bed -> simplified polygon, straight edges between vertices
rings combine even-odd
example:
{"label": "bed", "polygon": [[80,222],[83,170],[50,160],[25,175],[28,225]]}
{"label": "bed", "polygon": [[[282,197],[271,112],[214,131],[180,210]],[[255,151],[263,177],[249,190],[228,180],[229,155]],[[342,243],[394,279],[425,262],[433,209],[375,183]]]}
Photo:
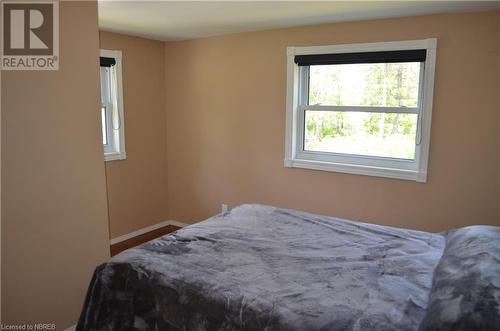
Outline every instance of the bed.
{"label": "bed", "polygon": [[90,284],[78,325],[77,330],[378,330],[465,330],[500,331],[500,227],[486,226],[473,226],[441,233],[431,233],[363,223],[261,205],[242,205],[230,211],[123,252],[97,267]]}

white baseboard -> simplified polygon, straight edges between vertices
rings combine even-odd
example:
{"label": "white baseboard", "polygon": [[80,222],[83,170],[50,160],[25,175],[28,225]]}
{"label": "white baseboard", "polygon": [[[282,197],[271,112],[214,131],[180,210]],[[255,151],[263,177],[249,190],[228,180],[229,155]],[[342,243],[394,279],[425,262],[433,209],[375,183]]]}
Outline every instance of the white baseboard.
{"label": "white baseboard", "polygon": [[190,225],[185,223],[180,222],[173,220],[168,220],[140,229],[135,231],[115,238],[110,239],[110,244],[112,245],[135,237],[146,233],[169,225],[180,227],[184,227]]}
{"label": "white baseboard", "polygon": [[76,324],[72,326],[64,330],[67,331],[75,331],[76,329]]}
{"label": "white baseboard", "polygon": [[183,228],[184,227],[191,225],[191,224],[181,222],[173,220],[166,221],[170,224],[168,225],[171,225]]}

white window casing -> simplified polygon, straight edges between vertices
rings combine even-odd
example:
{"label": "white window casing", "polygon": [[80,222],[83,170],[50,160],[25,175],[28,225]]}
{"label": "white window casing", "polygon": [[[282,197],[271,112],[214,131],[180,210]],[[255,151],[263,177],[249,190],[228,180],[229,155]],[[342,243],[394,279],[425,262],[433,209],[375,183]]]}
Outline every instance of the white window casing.
{"label": "white window casing", "polygon": [[100,49],[100,57],[115,58],[116,64],[110,67],[101,67],[101,107],[106,109],[105,115],[106,119],[102,121],[106,126],[105,131],[107,138],[107,144],[103,144],[105,161],[122,160],[126,159],[125,142],[125,138],[123,96],[122,73],[122,52],[119,50],[110,50]]}
{"label": "white window casing", "polygon": [[[287,88],[286,111],[285,154],[284,166],[291,168],[300,168],[336,172],[411,180],[424,183],[427,179],[427,173],[430,141],[433,95],[437,40],[433,38],[421,40],[355,44],[303,47],[287,47]],[[421,62],[418,107],[373,107],[309,105],[303,99],[309,94],[309,66],[298,66],[294,60],[296,55],[351,53],[412,50],[426,50],[425,62]],[[411,160],[383,157],[312,151],[304,150],[305,109],[309,110],[381,112],[386,113],[408,113],[417,114],[417,124],[415,150],[415,158]]]}

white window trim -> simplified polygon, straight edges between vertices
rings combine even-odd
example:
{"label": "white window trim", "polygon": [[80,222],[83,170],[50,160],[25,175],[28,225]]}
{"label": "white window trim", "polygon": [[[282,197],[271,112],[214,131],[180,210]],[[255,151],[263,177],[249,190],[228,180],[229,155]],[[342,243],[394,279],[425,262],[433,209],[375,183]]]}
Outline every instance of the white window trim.
{"label": "white window trim", "polygon": [[[286,111],[285,152],[284,166],[291,168],[301,168],[361,175],[366,175],[399,179],[412,180],[423,183],[427,182],[427,174],[430,139],[436,54],[437,38],[420,40],[373,43],[351,44],[304,47],[287,47],[287,88]],[[412,50],[416,49],[426,49],[425,73],[423,79],[421,91],[419,124],[420,134],[420,143],[416,145],[415,158],[417,162],[411,161],[412,167],[401,166],[406,160],[392,159],[398,167],[387,166],[389,158],[365,157],[371,161],[366,164],[357,163],[364,156],[357,156],[351,157],[347,154],[336,154],[335,161],[328,161],[328,155],[332,156],[334,153],[310,153],[299,146],[302,141],[299,137],[303,129],[298,127],[299,105],[299,80],[300,70],[294,59],[296,55],[346,53],[403,50]],[[312,106],[307,109],[326,107],[333,108],[330,106]],[[413,112],[414,108],[408,108],[408,112]],[[355,111],[357,107],[349,107],[350,109]],[[323,154],[321,158],[314,157]],[[342,162],[337,161],[342,158]]]}
{"label": "white window trim", "polygon": [[114,145],[113,149],[104,148],[104,157],[105,161],[122,160],[126,160],[125,137],[123,97],[122,70],[122,52],[119,50],[114,50],[100,49],[100,56],[114,58],[116,62],[113,71],[115,75],[116,86],[111,87],[115,89],[116,97],[113,106],[113,110],[118,116],[118,129],[113,129],[113,134],[112,141],[118,141],[118,143]]}

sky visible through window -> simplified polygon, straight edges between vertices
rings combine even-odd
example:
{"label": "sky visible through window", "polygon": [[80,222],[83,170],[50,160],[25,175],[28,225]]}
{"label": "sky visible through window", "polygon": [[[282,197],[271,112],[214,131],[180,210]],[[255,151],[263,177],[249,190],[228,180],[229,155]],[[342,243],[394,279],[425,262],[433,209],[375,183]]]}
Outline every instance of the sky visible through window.
{"label": "sky visible through window", "polygon": [[107,133],[107,126],[106,113],[106,109],[105,107],[101,107],[101,118],[102,122],[101,124],[103,140],[103,145],[107,145],[108,144]]}

